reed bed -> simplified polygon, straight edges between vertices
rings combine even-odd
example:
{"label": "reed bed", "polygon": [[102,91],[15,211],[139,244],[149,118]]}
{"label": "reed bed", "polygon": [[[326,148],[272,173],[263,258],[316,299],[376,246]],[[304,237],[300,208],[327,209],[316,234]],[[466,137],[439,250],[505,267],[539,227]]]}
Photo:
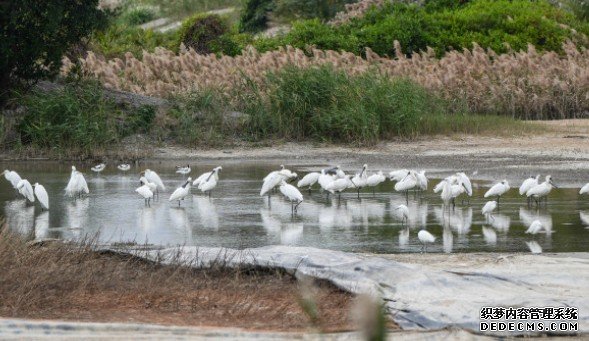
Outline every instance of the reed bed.
{"label": "reed bed", "polygon": [[[80,61],[82,71],[87,75],[97,78],[105,87],[152,96],[163,97],[211,88],[221,89],[228,94],[248,83],[254,83],[263,94],[266,84],[266,73],[279,71],[287,67],[308,68],[329,65],[350,75],[361,75],[371,71],[387,77],[409,79],[449,102],[452,109],[481,114],[497,114],[526,119],[552,119],[585,117],[589,109],[589,51],[579,48],[571,42],[563,44],[564,53],[560,55],[554,52],[537,52],[533,45],[529,45],[526,51],[512,52],[500,55],[491,50],[485,50],[475,44],[473,48],[460,51],[451,51],[441,58],[436,58],[432,49],[408,57],[404,55],[399,44],[395,42],[396,58],[382,57],[367,49],[364,58],[351,53],[313,49],[306,51],[289,47],[263,53],[249,47],[236,57],[197,54],[192,50],[183,49],[178,55],[159,47],[154,53],[144,52],[141,60],[129,53],[122,59],[105,60],[92,53]],[[66,58],[62,71],[65,75],[75,65]]]}

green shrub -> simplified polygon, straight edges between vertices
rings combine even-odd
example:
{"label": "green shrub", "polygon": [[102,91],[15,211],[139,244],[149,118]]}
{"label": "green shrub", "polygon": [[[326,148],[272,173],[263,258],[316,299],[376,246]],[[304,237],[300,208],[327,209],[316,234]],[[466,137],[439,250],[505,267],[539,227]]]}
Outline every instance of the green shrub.
{"label": "green shrub", "polygon": [[105,97],[101,88],[94,84],[87,84],[77,85],[68,85],[60,90],[45,92],[36,91],[22,98],[22,103],[26,108],[26,113],[19,126],[22,143],[42,147],[77,148],[88,151],[95,147],[108,145],[129,134],[148,131],[155,116],[154,108],[143,107],[125,112],[112,101]]}
{"label": "green shrub", "polygon": [[344,8],[345,4],[356,2],[355,0],[275,0],[275,7],[272,14],[280,18],[291,20],[296,19],[305,19],[318,18],[322,20],[327,20],[333,18],[335,14],[345,9]]}
{"label": "green shrub", "polygon": [[177,51],[179,46],[177,36],[175,32],[169,33],[162,33],[151,30],[144,30],[138,27],[131,27],[126,25],[112,24],[105,29],[94,32],[91,41],[91,50],[101,54],[108,58],[121,57],[127,52],[130,52],[137,57],[141,57],[143,49],[152,53],[159,46],[164,47],[173,51]]}
{"label": "green shrub", "polygon": [[153,20],[157,17],[158,13],[157,7],[151,6],[133,6],[125,10],[121,15],[122,20],[129,25],[140,25],[148,22]]}
{"label": "green shrub", "polygon": [[10,88],[21,81],[34,81],[42,77],[56,75],[61,65],[61,58],[69,47],[88,34],[104,20],[103,14],[97,8],[98,0],[83,1],[79,0],[66,1],[58,0],[6,0],[0,2],[0,102]]}
{"label": "green shrub", "polygon": [[246,0],[244,5],[238,26],[240,32],[246,32],[255,33],[263,30],[267,28],[268,14],[273,8],[273,0]]}
{"label": "green shrub", "polygon": [[575,14],[576,17],[581,20],[588,21],[589,19],[589,1],[585,0],[564,0],[564,5]]}
{"label": "green shrub", "polygon": [[417,85],[408,80],[392,79],[371,73],[360,76],[350,76],[329,66],[319,68],[301,69],[292,67],[268,75],[267,80],[270,91],[264,96],[252,97],[246,111],[251,117],[249,124],[249,133],[257,137],[272,135],[280,137],[301,140],[309,139],[361,143],[370,143],[382,138],[397,136],[414,136],[419,134],[419,123],[425,116],[445,114],[445,107],[442,102]]}
{"label": "green shrub", "polygon": [[199,14],[184,21],[178,36],[181,42],[188,48],[194,49],[197,53],[206,54],[222,50],[226,41],[220,37],[228,33],[229,29],[227,22],[218,15]]}

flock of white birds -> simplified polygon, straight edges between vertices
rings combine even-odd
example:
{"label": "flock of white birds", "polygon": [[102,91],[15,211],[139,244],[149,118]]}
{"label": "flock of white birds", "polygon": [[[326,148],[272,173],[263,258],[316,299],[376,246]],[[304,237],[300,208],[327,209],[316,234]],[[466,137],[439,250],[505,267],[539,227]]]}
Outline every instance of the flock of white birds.
{"label": "flock of white birds", "polygon": [[[296,213],[299,205],[303,202],[304,198],[299,188],[311,192],[312,187],[317,184],[327,195],[337,193],[341,199],[341,193],[347,190],[355,190],[359,198],[362,188],[374,188],[388,179],[381,170],[369,175],[368,167],[365,163],[359,172],[352,174],[347,174],[338,166],[323,169],[319,172],[309,172],[297,182],[297,187],[290,184],[298,178],[298,174],[281,165],[279,170],[270,172],[263,180],[260,196],[268,196],[269,201],[272,194],[277,188],[291,204],[292,214]],[[440,181],[433,189],[433,193],[438,193],[446,207],[455,207],[457,198],[469,199],[473,194],[470,178],[463,172],[457,172]],[[223,168],[219,166],[193,180],[189,176],[169,197],[170,202],[178,202],[179,207],[184,199],[189,196],[192,186],[196,187],[203,193],[210,195],[219,182],[219,173]],[[35,197],[45,211],[49,209],[49,197],[44,187],[36,182],[33,186],[27,179],[23,179],[14,171],[6,170],[2,173],[15,189],[30,202],[35,203]],[[424,191],[428,190],[428,179],[424,171],[401,169],[389,172],[388,178],[395,183],[394,188],[397,192]],[[519,188],[519,194],[526,197],[530,205],[533,200],[538,205],[545,201],[553,188],[558,188],[549,174],[544,181],[538,175],[524,180]],[[135,190],[144,200],[146,206],[166,188],[160,176],[154,170],[146,169],[140,173],[140,186]],[[494,184],[484,195],[485,198],[496,198],[496,200],[486,202],[480,212],[489,219],[493,219],[493,213],[499,205],[500,198],[511,189],[507,179]],[[72,166],[71,176],[65,190],[66,195],[74,199],[90,192],[84,175]],[[437,238],[423,228],[418,233],[418,239],[426,246]],[[545,228],[540,221],[534,220],[525,233],[533,234],[540,233]],[[395,209],[405,222],[409,214],[407,205],[398,205]],[[189,175],[192,170],[190,165],[176,167],[176,174]],[[100,173],[106,168],[106,164],[102,163],[90,168],[93,172]],[[116,168],[125,173],[132,168],[129,164],[120,164]],[[589,194],[589,182],[580,189],[579,194]]]}

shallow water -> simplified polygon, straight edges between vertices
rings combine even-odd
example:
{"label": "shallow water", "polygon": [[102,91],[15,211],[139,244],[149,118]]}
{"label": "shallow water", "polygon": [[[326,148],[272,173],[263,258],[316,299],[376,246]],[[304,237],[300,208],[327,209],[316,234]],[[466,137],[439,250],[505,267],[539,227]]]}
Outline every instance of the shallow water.
{"label": "shallow water", "polygon": [[[15,193],[7,181],[0,179],[0,206],[9,228],[33,238],[77,239],[97,235],[104,243],[120,243],[133,242],[138,244],[219,246],[241,248],[280,244],[307,246],[357,252],[395,253],[400,252],[419,252],[423,249],[416,235],[424,227],[438,238],[426,248],[428,252],[527,252],[538,248],[545,252],[572,252],[587,251],[589,243],[589,198],[577,196],[578,189],[558,189],[552,192],[546,207],[528,207],[526,200],[517,195],[517,188],[501,199],[500,209],[488,222],[479,212],[486,199],[481,198],[490,184],[474,182],[474,194],[469,204],[459,202],[454,210],[443,209],[438,195],[429,191],[421,196],[410,194],[408,200],[410,215],[406,229],[396,216],[394,207],[407,203],[404,194],[393,193],[393,184],[388,181],[377,188],[375,195],[369,190],[361,191],[361,201],[353,190],[343,194],[341,199],[327,197],[315,189],[310,196],[303,191],[305,198],[296,215],[292,216],[290,204],[284,200],[279,192],[273,195],[269,206],[267,199],[259,196],[261,179],[277,165],[249,163],[224,162],[219,184],[210,199],[193,187],[193,196],[184,201],[181,207],[168,201],[169,194],[182,183],[183,176],[174,173],[174,164],[168,162],[142,164],[125,173],[110,165],[99,175],[92,174],[89,165],[78,167],[85,175],[91,192],[86,198],[75,200],[64,197],[63,191],[70,174],[70,164],[28,163],[0,164],[0,169],[13,168],[24,178],[43,184],[49,193],[51,210],[43,213],[38,204],[31,206]],[[157,170],[168,188],[151,207],[145,207],[143,200],[133,191],[139,186],[138,173],[145,168]],[[552,229],[552,234],[525,235],[526,228],[536,218]],[[199,164],[192,172],[193,177],[213,168],[216,164]],[[308,166],[290,168],[302,174],[309,169],[318,169],[326,165]],[[430,189],[439,181],[430,179]]]}

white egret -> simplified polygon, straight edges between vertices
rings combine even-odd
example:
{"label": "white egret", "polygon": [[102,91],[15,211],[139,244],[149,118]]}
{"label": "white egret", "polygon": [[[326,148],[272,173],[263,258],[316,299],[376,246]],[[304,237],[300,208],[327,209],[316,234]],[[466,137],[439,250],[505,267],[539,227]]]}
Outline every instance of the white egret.
{"label": "white egret", "polygon": [[497,207],[497,202],[495,201],[488,201],[483,207],[481,211],[484,216],[488,217],[492,217],[492,213]]}
{"label": "white egret", "polygon": [[558,188],[554,183],[552,179],[551,175],[547,175],[544,182],[535,186],[531,187],[526,193],[527,198],[534,198],[538,205],[542,198],[546,198],[553,188]]}
{"label": "white egret", "polygon": [[308,187],[309,194],[311,192],[311,188],[314,184],[318,182],[319,178],[322,174],[318,172],[311,172],[307,174],[299,181],[298,180],[297,187],[301,188],[304,187]]}
{"label": "white egret", "polygon": [[410,170],[404,169],[399,169],[401,170],[397,170],[389,172],[389,177],[391,181],[399,182],[400,181],[404,179],[407,175],[409,171]]}
{"label": "white egret", "polygon": [[526,231],[525,233],[528,234],[535,234],[539,233],[542,229],[545,229],[544,225],[538,220],[534,220],[530,225]]}
{"label": "white egret", "polygon": [[539,174],[535,177],[531,176],[523,181],[519,189],[519,194],[522,195],[526,195],[527,191],[533,187],[539,184],[540,175]]}
{"label": "white egret", "polygon": [[418,182],[418,188],[423,191],[426,191],[428,187],[428,180],[425,174],[425,170],[419,171],[421,172],[416,173],[416,175]]}
{"label": "white egret", "polygon": [[35,202],[35,198],[33,189],[30,183],[27,179],[23,179],[17,184],[17,188],[20,194],[22,194],[25,198],[31,202]]}
{"label": "white egret", "polygon": [[72,170],[71,174],[70,179],[65,189],[66,195],[71,196],[69,197],[81,196],[82,192],[83,193],[89,194],[89,189],[85,178],[81,172],[77,171],[75,166],[72,166]]}
{"label": "white egret", "polygon": [[120,170],[122,171],[126,171],[125,172],[130,170],[131,166],[128,164],[120,164],[116,167]]}
{"label": "white egret", "polygon": [[42,209],[49,210],[49,199],[48,194],[45,188],[41,185],[37,183],[36,183],[32,186],[34,186],[34,193],[36,197],[41,205]]}
{"label": "white egret", "polygon": [[472,190],[472,185],[470,180],[468,176],[463,172],[460,172],[456,173],[456,175],[461,182],[464,188],[465,188],[465,192],[467,195],[467,196],[471,197],[473,193]]}
{"label": "white egret", "polygon": [[203,181],[198,185],[198,189],[200,189],[203,193],[207,193],[207,191],[210,198],[212,190],[216,187],[218,183],[219,177],[218,173],[222,170],[221,166],[214,168],[208,178]]}
{"label": "white egret", "polygon": [[497,196],[497,200],[496,200],[499,204],[500,197],[506,193],[511,189],[507,180],[504,180],[492,186],[484,195],[485,198],[495,196]]}
{"label": "white egret", "polygon": [[579,193],[580,195],[585,194],[589,194],[589,183],[585,184],[580,190]]}
{"label": "white egret", "polygon": [[303,196],[299,190],[295,187],[289,184],[284,180],[282,180],[279,187],[280,191],[291,203],[291,207],[292,213],[296,213],[298,207],[303,201]]}
{"label": "white egret", "polygon": [[177,188],[172,194],[169,199],[170,202],[177,201],[178,201],[179,208],[181,204],[181,200],[184,200],[185,198],[190,192],[191,185],[192,179],[190,176],[182,186]]}
{"label": "white egret", "polygon": [[191,172],[191,168],[190,165],[185,165],[187,166],[176,166],[176,173],[180,174],[185,175],[189,174]]}
{"label": "white egret", "polygon": [[101,172],[105,169],[106,165],[103,163],[99,163],[101,164],[96,165],[93,167],[91,167],[91,170],[96,173],[100,173]]}
{"label": "white egret", "polygon": [[396,206],[395,209],[396,214],[400,219],[401,217],[402,223],[403,223],[407,222],[409,217],[409,210],[407,206],[403,204]]}
{"label": "white egret", "polygon": [[[158,187],[154,184],[149,183],[145,177],[141,177],[140,182],[141,186],[139,187],[135,190],[140,196],[144,198],[145,204],[146,206],[150,206],[150,202],[154,195],[153,190]],[[150,184],[154,186],[152,188]]]}
{"label": "white egret", "polygon": [[14,189],[17,190],[17,186],[18,184],[21,180],[21,178],[17,172],[8,170],[4,170],[4,173],[3,171],[4,176],[11,184]]}
{"label": "white egret", "polygon": [[434,237],[431,233],[426,230],[423,229],[418,232],[418,238],[423,245],[424,251],[427,251],[427,243],[431,243],[435,242],[436,237]]}
{"label": "white egret", "polygon": [[358,198],[360,198],[360,190],[367,185],[367,164],[364,164],[360,172],[355,174],[353,178],[352,179],[352,186],[349,188],[353,188],[352,187],[357,189]]}
{"label": "white egret", "polygon": [[366,185],[373,188],[373,195],[374,193],[374,188],[385,181],[387,179],[386,178],[382,171],[378,171],[378,172],[370,176],[366,179]]}
{"label": "white egret", "polygon": [[141,185],[145,185],[149,188],[151,192],[155,194],[155,193],[157,189],[157,185],[153,183],[148,181],[145,177],[146,176],[142,176],[140,179],[140,183]]}
{"label": "white egret", "polygon": [[153,183],[157,186],[156,195],[161,189],[161,191],[165,191],[165,186],[162,181],[158,174],[156,172],[149,169],[146,169],[145,171],[141,173],[149,182]]}

